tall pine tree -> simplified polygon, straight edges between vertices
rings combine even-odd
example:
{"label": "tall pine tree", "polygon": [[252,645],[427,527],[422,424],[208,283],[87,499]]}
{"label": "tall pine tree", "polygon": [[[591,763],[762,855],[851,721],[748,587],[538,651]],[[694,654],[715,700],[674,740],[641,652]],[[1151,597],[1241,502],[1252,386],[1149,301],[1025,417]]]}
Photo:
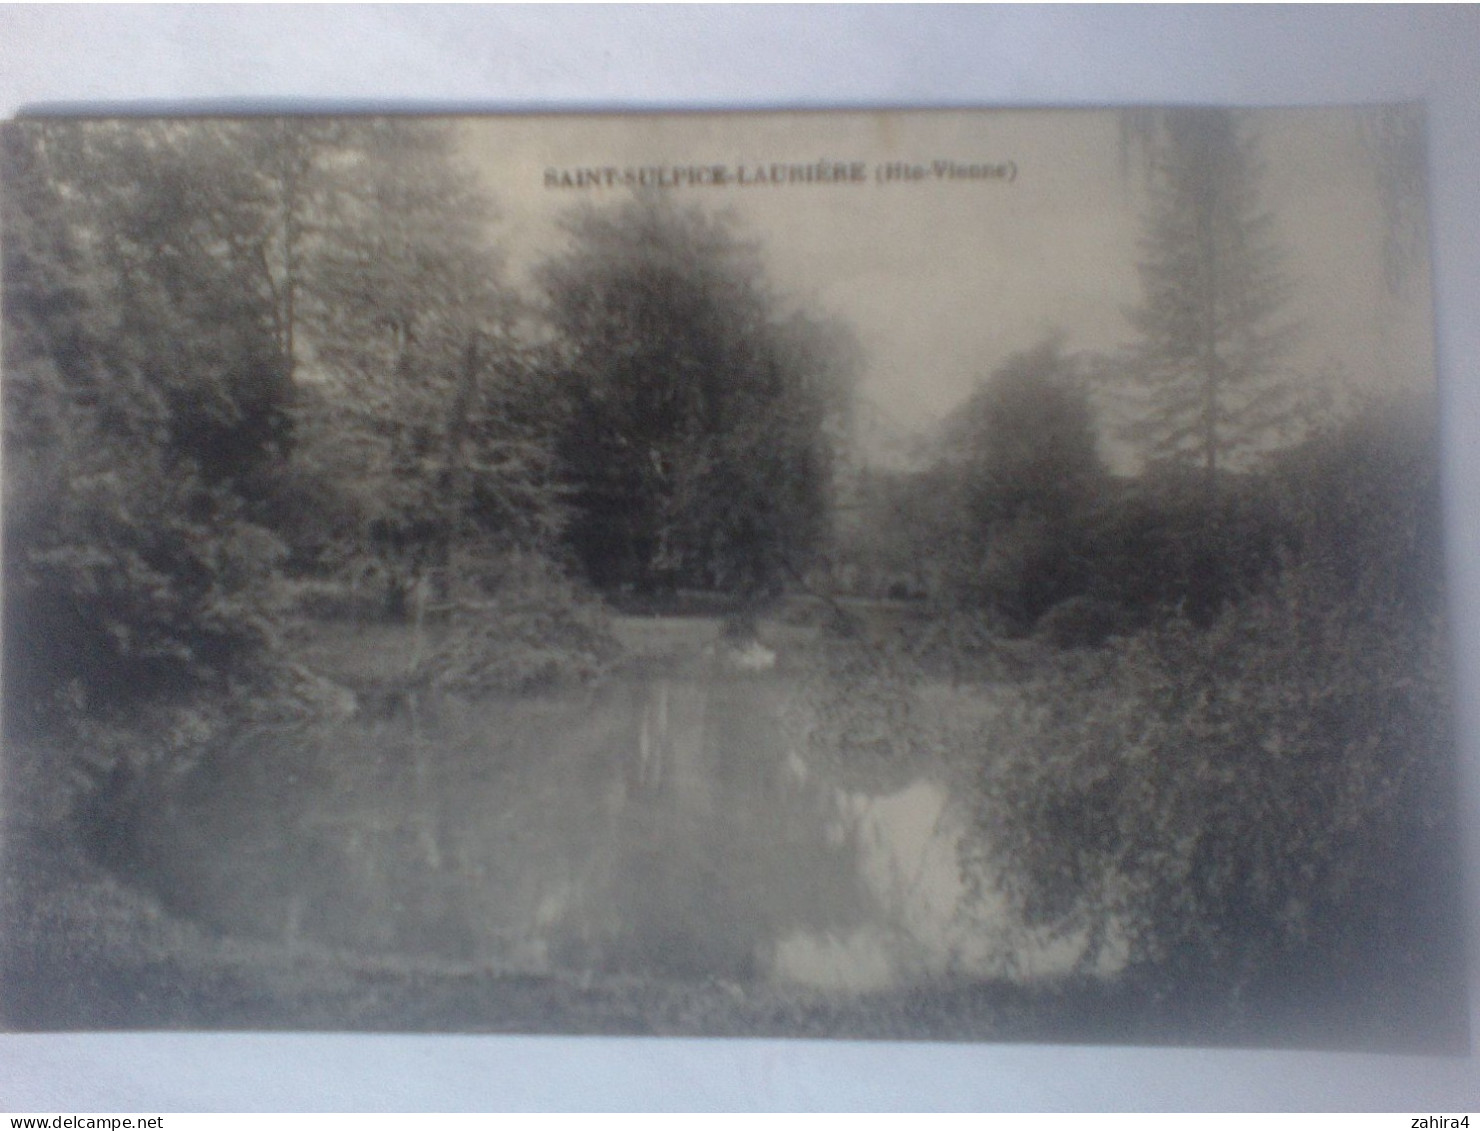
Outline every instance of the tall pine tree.
{"label": "tall pine tree", "polygon": [[1150,458],[1199,465],[1210,492],[1220,472],[1246,454],[1272,444],[1288,424],[1294,390],[1281,363],[1293,343],[1296,328],[1284,317],[1290,290],[1271,216],[1259,202],[1261,166],[1256,139],[1235,111],[1191,107],[1136,121],[1132,126],[1147,145],[1151,178],[1151,204],[1139,269],[1144,299],[1128,316],[1140,336],[1133,371],[1148,395],[1145,415],[1134,433]]}

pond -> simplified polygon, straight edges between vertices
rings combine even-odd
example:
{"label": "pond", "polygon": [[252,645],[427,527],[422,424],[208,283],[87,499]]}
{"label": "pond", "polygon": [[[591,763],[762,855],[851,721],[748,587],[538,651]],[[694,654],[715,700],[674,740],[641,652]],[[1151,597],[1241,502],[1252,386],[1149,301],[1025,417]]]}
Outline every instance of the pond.
{"label": "pond", "polygon": [[684,663],[628,672],[596,689],[474,703],[441,702],[380,719],[358,716],[296,739],[278,733],[247,736],[201,765],[157,805],[137,838],[141,875],[175,911],[225,932],[390,959],[535,975],[767,982],[852,992],[903,986],[950,973],[989,974],[1004,969],[1007,922],[990,904],[968,901],[957,856],[963,826],[944,784],[925,775],[884,792],[862,792],[823,772],[786,740],[778,719],[787,690],[787,669],[721,662],[711,642]]}

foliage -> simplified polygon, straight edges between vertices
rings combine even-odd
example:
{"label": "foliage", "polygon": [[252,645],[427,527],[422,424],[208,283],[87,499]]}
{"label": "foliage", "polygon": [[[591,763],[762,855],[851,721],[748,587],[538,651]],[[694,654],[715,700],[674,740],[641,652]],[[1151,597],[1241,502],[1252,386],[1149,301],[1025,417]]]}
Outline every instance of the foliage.
{"label": "foliage", "polygon": [[[1021,684],[976,740],[985,751],[976,869],[989,869],[1030,921],[1091,939],[1084,961],[1091,967],[1103,949],[1125,946],[1131,959],[1172,982],[1203,981],[1231,990],[1274,987],[1281,978],[1333,979],[1357,972],[1382,948],[1406,977],[1442,950],[1446,861],[1453,851],[1448,688],[1437,573],[1420,565],[1427,548],[1418,515],[1438,505],[1433,476],[1392,477],[1348,458],[1376,428],[1392,461],[1419,472],[1391,432],[1368,419],[1325,445],[1307,444],[1293,463],[1341,470],[1337,497],[1321,498],[1335,478],[1289,499],[1292,515],[1285,567],[1259,589],[1225,610],[1204,630],[1177,619],[1095,651],[1061,653],[1054,668]],[[1410,577],[1416,566],[1425,578],[1423,600],[1415,600]]]}
{"label": "foliage", "polygon": [[533,555],[517,555],[508,559],[491,600],[459,609],[427,658],[426,667],[432,686],[464,695],[540,690],[563,684],[589,682],[605,672],[619,653],[604,606],[546,559]]}
{"label": "foliage", "polygon": [[1356,606],[1391,604],[1416,619],[1443,614],[1444,566],[1438,447],[1435,441],[1435,404],[1428,398],[1373,398],[1351,418],[1309,437],[1304,443],[1270,457],[1267,472],[1287,554],[1295,561],[1319,563]]}
{"label": "foliage", "polygon": [[1074,511],[1093,493],[1104,471],[1098,452],[1093,415],[1086,392],[1062,346],[1062,339],[1056,335],[1006,359],[947,421],[944,447],[967,479],[971,517],[984,524],[1009,521],[1026,514]]}
{"label": "foliage", "polygon": [[145,496],[117,468],[78,474],[74,467],[70,490],[53,498],[56,506],[45,529],[14,528],[7,598],[12,613],[14,690],[34,690],[34,708],[52,699],[80,709],[221,684],[221,679],[271,642],[274,634],[271,571],[283,548],[268,531],[241,520],[239,503],[188,481]]}
{"label": "foliage", "polygon": [[1050,607],[1082,591],[1086,583],[1083,529],[1085,515],[1103,489],[1106,474],[1099,456],[1089,396],[1056,337],[1006,360],[947,421],[942,466],[959,484],[961,509],[948,563],[948,585],[961,600],[990,607],[1019,632],[1032,624]]}
{"label": "foliage", "polygon": [[1133,479],[1114,482],[1085,519],[1082,532],[1089,596],[1122,607],[1138,624],[1180,615],[1205,628],[1222,610],[1262,584],[1278,566],[1277,544],[1282,527],[1281,505],[1269,476],[1230,473],[1220,478],[1218,491],[1210,496],[1203,478],[1191,470],[1163,464]]}
{"label": "foliage", "polygon": [[568,416],[560,445],[562,463],[574,485],[570,543],[592,581],[604,588],[676,585],[745,591],[772,588],[787,572],[799,572],[826,529],[835,439],[854,362],[852,343],[841,330],[801,314],[783,315],[765,285],[757,250],[737,237],[730,222],[645,195],[611,210],[576,212],[567,222],[572,248],[544,265],[541,274]]}
{"label": "foliage", "polygon": [[105,337],[98,336],[112,370],[131,369],[163,404],[169,454],[192,462],[209,481],[248,483],[256,472],[281,455],[289,441],[290,369],[274,335],[274,313],[256,267],[259,218],[250,203],[253,185],[225,129],[193,128],[181,122],[26,125],[17,132],[17,145],[27,136],[39,161],[33,172],[49,184],[48,222],[64,228],[99,313],[112,320]]}
{"label": "foliage", "polygon": [[1200,467],[1211,482],[1217,471],[1262,450],[1290,424],[1293,389],[1281,362],[1293,342],[1294,327],[1282,318],[1290,292],[1271,215],[1259,203],[1260,163],[1255,136],[1236,111],[1190,108],[1167,111],[1145,131],[1151,166],[1151,205],[1139,268],[1144,298],[1128,315],[1140,338],[1131,363],[1133,380],[1148,398],[1133,434],[1151,458],[1184,460]]}
{"label": "foliage", "polygon": [[[294,566],[325,569],[387,549],[367,536],[377,523],[424,556],[441,558],[469,523],[516,532],[558,525],[559,506],[549,482],[548,419],[530,419],[529,362],[511,340],[513,305],[498,280],[499,262],[487,235],[492,210],[454,159],[455,137],[450,124],[394,120],[243,119],[238,120],[71,123],[48,129],[42,178],[51,185],[50,219],[89,253],[94,298],[114,321],[102,339],[162,401],[173,453],[192,460],[210,482],[226,482],[249,503],[249,514],[289,538]],[[327,540],[317,525],[316,505],[327,504],[336,530]],[[524,415],[505,412],[517,393]]]}
{"label": "foliage", "polygon": [[501,535],[508,545],[547,545],[561,521],[560,493],[553,483],[552,420],[533,390],[534,360],[513,341],[514,303],[499,281],[499,262],[487,235],[492,209],[453,158],[451,126],[384,120],[361,123],[330,154],[335,190],[313,241],[304,248],[303,287],[318,314],[302,330],[325,387],[302,407],[301,424],[314,443],[301,462],[334,483],[355,485],[355,509],[364,516],[360,549],[410,580],[427,570],[445,571],[455,546],[477,536]]}
{"label": "foliage", "polygon": [[826,558],[829,574],[825,581],[837,591],[858,596],[881,597],[895,595],[915,598],[939,594],[946,570],[946,547],[954,547],[962,532],[962,484],[950,468],[938,462],[924,467],[899,469],[862,466],[840,478],[832,534]]}
{"label": "foliage", "polygon": [[[274,635],[272,573],[283,547],[257,523],[197,443],[260,454],[272,441],[251,422],[257,359],[202,316],[190,327],[151,286],[169,287],[174,264],[132,264],[106,219],[118,219],[81,194],[101,173],[72,180],[78,162],[93,156],[90,135],[29,123],[4,133],[5,196],[6,670],[9,728],[57,727],[92,715],[223,684],[254,667]],[[162,232],[152,254],[168,262],[171,236]],[[220,425],[208,442],[200,431],[206,418]],[[174,185],[167,168],[156,171],[166,186]]]}
{"label": "foliage", "polygon": [[[15,123],[4,130],[6,677],[8,730],[58,742],[61,778],[75,771],[116,796],[155,760],[184,763],[184,749],[139,734],[189,732],[206,742],[226,722],[334,709],[334,695],[285,663],[283,570],[351,578],[375,565],[403,590],[467,545],[489,556],[553,542],[563,514],[535,363],[510,337],[510,313],[486,236],[487,210],[452,161],[453,128],[423,122],[242,119]],[[525,592],[524,616],[542,591],[557,618],[569,592],[549,586]],[[180,730],[175,717],[215,720]]]}
{"label": "foliage", "polygon": [[450,557],[460,545],[497,536],[505,547],[548,545],[564,518],[550,442],[554,428],[547,399],[535,394],[534,361],[513,339],[516,305],[500,281],[500,260],[490,240],[491,206],[455,157],[455,127],[446,123],[366,119],[354,121],[294,120],[256,123],[234,140],[239,159],[260,168],[261,196],[270,203],[270,238],[258,249],[279,332],[299,380],[293,413],[297,441],[292,459],[267,485],[268,513],[292,539],[297,569],[345,575],[373,566],[390,577],[393,604],[425,573],[436,573],[445,591]]}

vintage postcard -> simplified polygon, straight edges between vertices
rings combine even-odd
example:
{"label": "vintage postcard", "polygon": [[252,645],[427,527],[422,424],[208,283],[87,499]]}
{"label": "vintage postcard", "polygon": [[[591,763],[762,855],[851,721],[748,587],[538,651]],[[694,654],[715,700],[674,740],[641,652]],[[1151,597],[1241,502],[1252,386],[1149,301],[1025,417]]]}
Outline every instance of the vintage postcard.
{"label": "vintage postcard", "polygon": [[1468,1048],[1462,871],[1445,610],[1423,114],[1404,105],[1259,111],[1222,108],[459,117],[30,118],[3,125],[4,725],[0,1023],[9,1030],[215,1028],[718,1035],[1289,1046],[1451,1053]]}

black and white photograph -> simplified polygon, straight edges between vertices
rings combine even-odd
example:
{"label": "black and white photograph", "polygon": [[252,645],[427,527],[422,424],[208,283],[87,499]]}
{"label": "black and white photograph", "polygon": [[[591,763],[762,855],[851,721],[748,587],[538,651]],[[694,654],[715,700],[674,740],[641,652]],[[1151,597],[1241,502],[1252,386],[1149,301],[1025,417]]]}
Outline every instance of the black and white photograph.
{"label": "black and white photograph", "polygon": [[1228,106],[625,114],[23,117],[0,126],[0,248],[3,252],[4,606],[0,1027],[9,1031],[250,1030],[821,1038],[1309,1049],[1457,1055],[1470,1049],[1460,795],[1441,495],[1425,113],[1417,102],[1289,109]]}

